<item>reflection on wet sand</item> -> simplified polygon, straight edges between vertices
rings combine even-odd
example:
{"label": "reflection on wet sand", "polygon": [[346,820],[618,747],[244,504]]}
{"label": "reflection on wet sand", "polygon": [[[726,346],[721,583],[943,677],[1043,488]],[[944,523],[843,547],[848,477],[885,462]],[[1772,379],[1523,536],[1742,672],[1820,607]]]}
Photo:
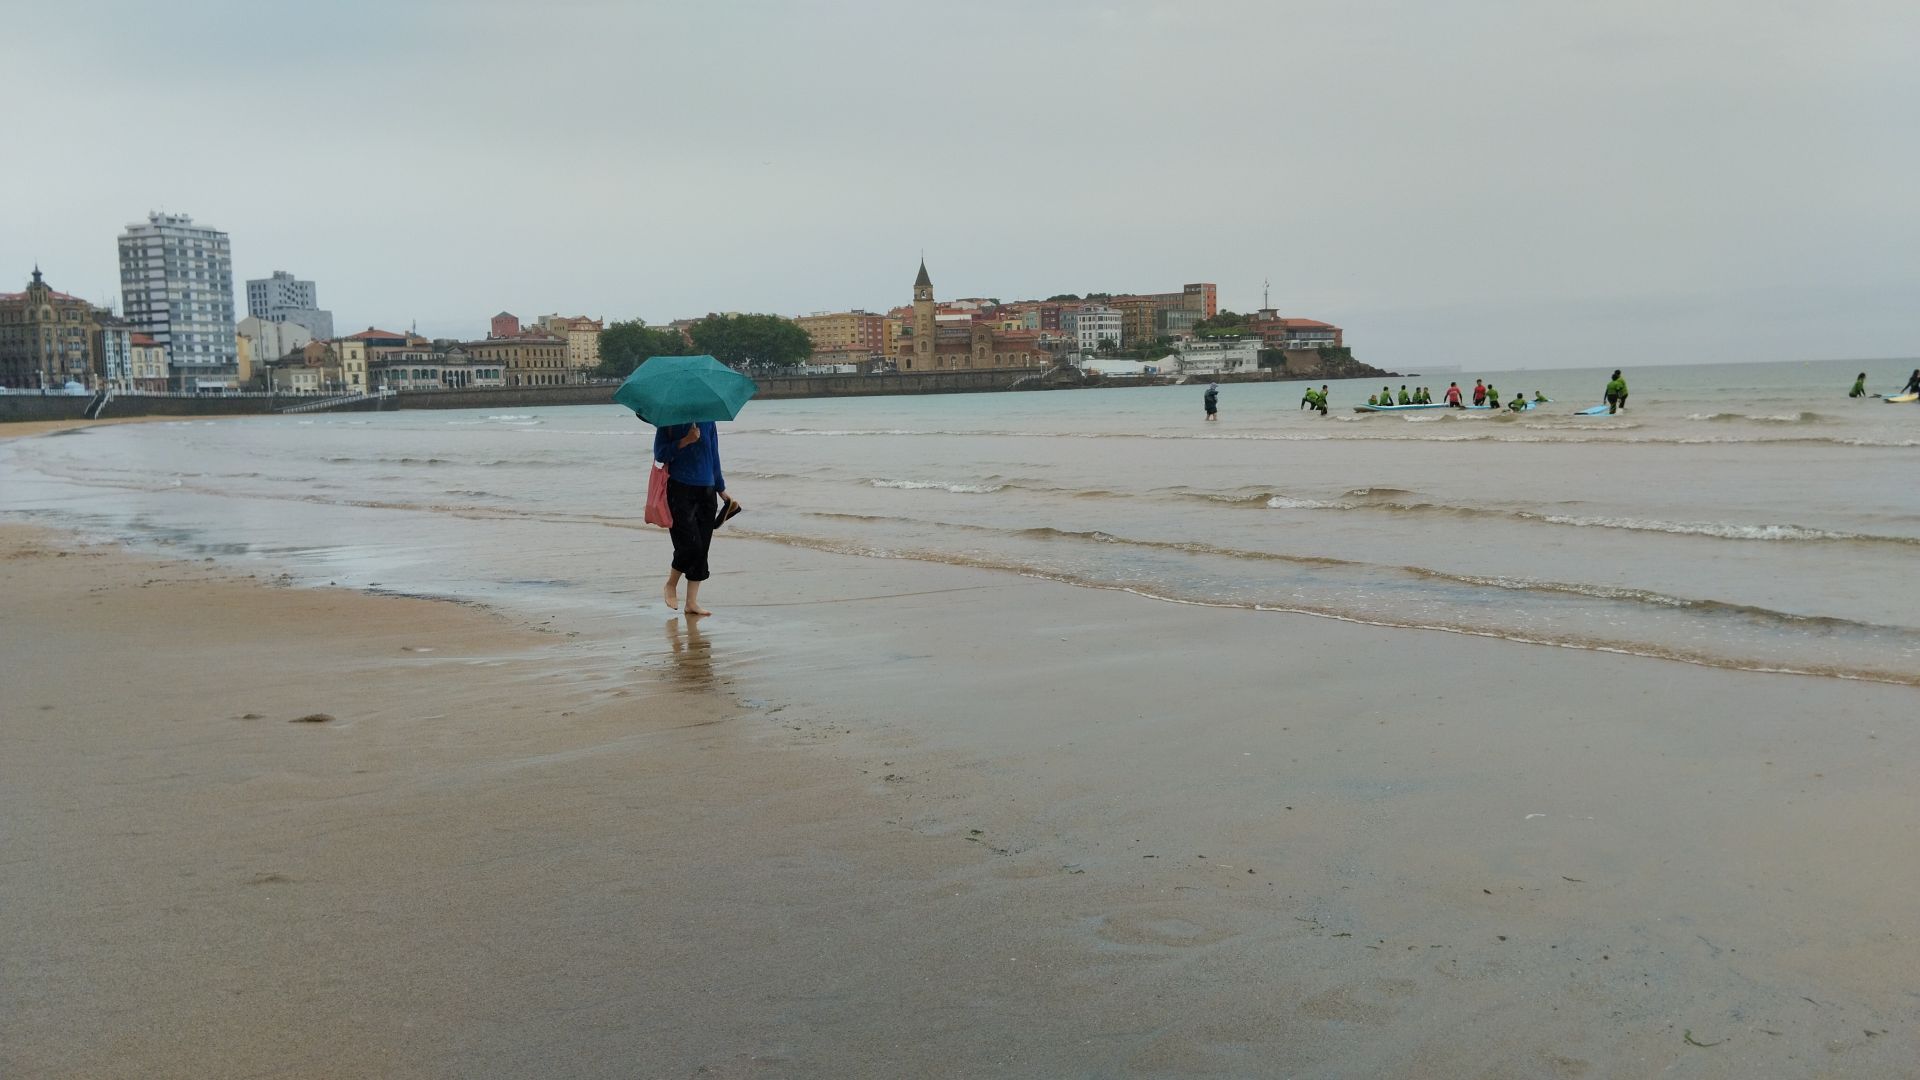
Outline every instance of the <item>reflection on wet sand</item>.
{"label": "reflection on wet sand", "polygon": [[697,619],[685,618],[676,617],[665,621],[666,636],[673,660],[672,670],[677,679],[689,688],[706,690],[720,685],[713,669],[711,643],[701,631]]}

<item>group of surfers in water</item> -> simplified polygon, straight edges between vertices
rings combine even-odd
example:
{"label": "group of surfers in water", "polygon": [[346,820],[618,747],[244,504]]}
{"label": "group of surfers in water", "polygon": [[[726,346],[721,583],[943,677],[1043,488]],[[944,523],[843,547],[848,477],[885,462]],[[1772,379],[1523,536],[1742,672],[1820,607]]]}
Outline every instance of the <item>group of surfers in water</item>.
{"label": "group of surfers in water", "polygon": [[[1497,388],[1483,380],[1477,380],[1469,395],[1455,382],[1450,384],[1443,396],[1443,403],[1454,408],[1469,408],[1467,401],[1471,400],[1471,407],[1501,409],[1501,396]],[[1379,395],[1370,395],[1366,404],[1377,406],[1436,405],[1429,387],[1416,387],[1411,390],[1403,383],[1396,397],[1390,387],[1383,387]],[[1515,395],[1505,407],[1511,412],[1525,411],[1530,405],[1551,401],[1537,389],[1531,402],[1522,394]]]}
{"label": "group of surfers in water", "polygon": [[[1915,369],[1906,384],[1895,396],[1920,393],[1920,369]],[[1863,372],[1858,375],[1855,383],[1849,393],[1849,398],[1860,398],[1868,396],[1868,392],[1866,388],[1867,373]],[[1884,396],[1875,393],[1875,397]]]}
{"label": "group of surfers in water", "polygon": [[[1443,403],[1454,408],[1482,407],[1498,410],[1502,408],[1500,393],[1497,388],[1477,378],[1470,392],[1462,389],[1457,382],[1450,383],[1443,396]],[[1384,386],[1379,394],[1369,396],[1366,404],[1374,406],[1436,405],[1430,387],[1410,388],[1404,383],[1396,395],[1389,386]],[[1615,370],[1602,393],[1610,414],[1625,409],[1628,395],[1627,385],[1620,370]],[[1317,390],[1310,386],[1305,391],[1299,407],[1327,414],[1329,387],[1323,383]],[[1551,400],[1537,389],[1530,400],[1520,393],[1505,405],[1506,411],[1519,412]],[[1216,415],[1217,386],[1210,386],[1208,393],[1208,414],[1210,420]]]}

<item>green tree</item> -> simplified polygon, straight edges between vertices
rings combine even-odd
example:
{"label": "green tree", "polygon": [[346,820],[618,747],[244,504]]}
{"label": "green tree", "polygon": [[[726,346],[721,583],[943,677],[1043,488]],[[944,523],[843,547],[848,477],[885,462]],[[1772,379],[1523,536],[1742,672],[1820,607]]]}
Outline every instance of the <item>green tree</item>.
{"label": "green tree", "polygon": [[1192,330],[1196,336],[1207,337],[1242,336],[1251,320],[1249,316],[1222,309],[1213,318],[1198,321]]}
{"label": "green tree", "polygon": [[677,330],[664,327],[649,327],[642,318],[610,324],[600,335],[600,363],[593,374],[602,378],[625,378],[650,356],[687,355],[696,352]]}
{"label": "green tree", "polygon": [[727,364],[750,363],[783,367],[798,365],[810,358],[813,352],[812,341],[805,331],[792,321],[776,315],[743,314],[739,315],[710,315],[694,323],[688,332],[695,352],[709,354]]}

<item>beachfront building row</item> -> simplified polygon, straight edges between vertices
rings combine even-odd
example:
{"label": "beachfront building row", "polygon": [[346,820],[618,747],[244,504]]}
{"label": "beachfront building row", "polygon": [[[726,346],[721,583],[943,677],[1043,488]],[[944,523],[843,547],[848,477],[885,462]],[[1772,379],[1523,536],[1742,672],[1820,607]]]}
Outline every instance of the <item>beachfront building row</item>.
{"label": "beachfront building row", "polygon": [[63,391],[73,385],[92,391],[110,389],[116,392],[166,392],[170,387],[170,373],[166,351],[156,340],[101,307],[50,287],[37,266],[23,292],[0,294],[0,387],[8,391]]}
{"label": "beachfront building row", "polygon": [[477,359],[467,347],[370,329],[358,335],[330,342],[312,341],[267,364],[271,390],[283,394],[358,394],[381,390],[416,391],[503,387],[509,385],[506,371],[499,363]]}
{"label": "beachfront building row", "polygon": [[600,364],[600,336],[605,320],[579,316],[546,315],[525,326],[512,312],[502,311],[491,317],[487,337],[473,346],[488,345],[487,356],[502,362],[512,386],[566,385],[585,381],[588,373]]}

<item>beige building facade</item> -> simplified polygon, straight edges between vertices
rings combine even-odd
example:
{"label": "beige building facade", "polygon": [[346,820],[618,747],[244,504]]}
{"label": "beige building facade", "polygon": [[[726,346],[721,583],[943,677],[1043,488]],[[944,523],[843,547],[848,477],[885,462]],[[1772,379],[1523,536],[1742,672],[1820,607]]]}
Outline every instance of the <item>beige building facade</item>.
{"label": "beige building facade", "polygon": [[816,353],[882,355],[887,353],[888,331],[886,316],[861,310],[842,312],[818,313],[797,317],[793,321],[807,333]]}
{"label": "beige building facade", "polygon": [[133,333],[130,338],[129,358],[130,388],[133,392],[162,393],[168,391],[170,379],[169,366],[165,348],[150,336],[142,333]]}
{"label": "beige building facade", "polygon": [[561,338],[542,335],[523,335],[510,338],[493,338],[465,343],[461,347],[476,363],[501,367],[506,386],[516,387],[572,385],[586,381],[584,370],[572,366],[568,358],[566,341]]}
{"label": "beige building facade", "polygon": [[536,323],[547,335],[560,338],[565,342],[567,365],[578,370],[591,370],[600,364],[600,336],[604,328],[604,320],[578,316],[570,317],[555,315],[541,316]]}
{"label": "beige building facade", "polygon": [[107,313],[77,297],[51,289],[36,266],[26,290],[19,293],[0,293],[0,385],[10,389],[59,389],[71,381],[95,389],[104,382],[104,366],[96,355],[96,336]]}

